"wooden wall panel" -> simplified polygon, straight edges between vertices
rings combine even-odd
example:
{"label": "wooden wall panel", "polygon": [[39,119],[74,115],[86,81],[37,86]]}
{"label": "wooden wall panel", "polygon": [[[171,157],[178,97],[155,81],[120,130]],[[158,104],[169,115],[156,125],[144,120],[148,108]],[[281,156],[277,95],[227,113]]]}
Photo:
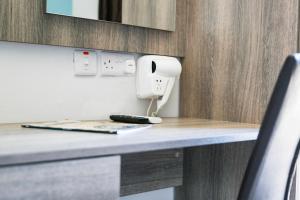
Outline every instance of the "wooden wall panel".
{"label": "wooden wall panel", "polygon": [[9,9],[9,4],[7,0],[3,1],[0,7],[0,38],[4,38],[3,39],[7,40],[8,34],[8,19],[5,14],[10,14]]}
{"label": "wooden wall panel", "polygon": [[122,0],[122,23],[132,25],[136,25],[144,27],[150,27],[164,30],[175,31],[176,24],[174,16],[176,15],[176,0]]}
{"label": "wooden wall panel", "polygon": [[184,175],[183,186],[176,188],[176,196],[175,200],[233,200],[237,199],[239,190],[246,168],[249,159],[255,142],[238,142],[240,143],[235,143],[216,145],[204,146],[206,147],[191,148],[184,151]]}
{"label": "wooden wall panel", "polygon": [[297,44],[298,0],[251,0],[188,0],[186,47],[185,58],[183,62],[183,69],[181,85],[181,116],[190,117],[195,117],[253,123],[260,123],[283,61],[288,54],[296,52]]}
{"label": "wooden wall panel", "polygon": [[[298,19],[298,7],[299,0],[214,0],[188,0],[187,15],[186,55],[183,61],[183,70],[181,78],[180,115],[186,117],[195,117],[231,121],[253,123],[260,123],[264,113],[282,64],[286,56],[297,51]],[[184,157],[185,161],[183,186],[176,189],[176,200],[196,200],[200,199],[231,200],[236,199],[240,184],[250,155],[253,147],[250,143],[246,144],[241,143],[216,146],[210,146],[203,148],[196,148],[185,151]]]}
{"label": "wooden wall panel", "polygon": [[186,0],[177,0],[176,32],[170,32],[145,28],[129,26],[120,24],[74,18],[63,16],[52,15],[44,13],[45,7],[45,1],[41,0],[0,0],[0,40],[5,41],[21,42],[37,44],[42,44],[64,46],[83,48],[89,48],[119,51],[133,52],[149,54],[156,54],[176,56],[180,57],[184,56],[185,42],[186,2]]}
{"label": "wooden wall panel", "polygon": [[121,196],[123,196],[155,190],[182,185],[183,173],[183,149],[173,149],[171,150],[166,150],[150,152],[142,153],[130,154],[122,155],[121,160]]}

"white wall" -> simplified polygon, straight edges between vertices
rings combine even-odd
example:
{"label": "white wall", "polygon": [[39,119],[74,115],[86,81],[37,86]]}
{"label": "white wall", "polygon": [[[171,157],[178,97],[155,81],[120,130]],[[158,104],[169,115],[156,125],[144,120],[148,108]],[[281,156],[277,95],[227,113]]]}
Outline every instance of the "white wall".
{"label": "white wall", "polygon": [[[9,123],[39,121],[71,119],[107,119],[110,114],[114,113],[137,114],[145,114],[148,104],[148,100],[140,100],[136,98],[135,87],[135,77],[103,77],[99,75],[92,77],[78,77],[73,74],[73,49],[69,48],[15,43],[0,42],[0,123]],[[177,82],[169,102],[165,109],[161,112],[163,116],[178,116],[178,105],[179,87]],[[100,56],[102,52],[98,52]]]}
{"label": "white wall", "polygon": [[[73,69],[73,49],[60,47],[35,45],[16,43],[0,42],[0,123],[32,122],[41,121],[71,119],[87,120],[98,119],[107,119],[110,113],[141,114],[145,114],[149,102],[145,100],[140,100],[136,98],[135,89],[135,77],[102,77],[99,73],[94,77],[80,77],[74,76]],[[129,197],[125,197],[124,200],[146,200],[150,199],[161,200],[173,200],[173,189],[167,189],[150,193]],[[179,100],[179,83],[177,81],[170,100],[166,106],[161,112],[162,116],[178,116]],[[101,55],[100,50],[97,54]]]}

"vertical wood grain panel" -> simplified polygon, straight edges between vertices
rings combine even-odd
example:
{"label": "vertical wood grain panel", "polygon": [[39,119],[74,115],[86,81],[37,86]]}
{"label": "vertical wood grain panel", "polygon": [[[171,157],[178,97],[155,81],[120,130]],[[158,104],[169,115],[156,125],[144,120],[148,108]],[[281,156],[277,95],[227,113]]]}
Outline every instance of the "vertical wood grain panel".
{"label": "vertical wood grain panel", "polygon": [[63,46],[71,46],[78,47],[82,46],[83,48],[83,41],[84,35],[82,31],[81,33],[76,22],[81,21],[78,19],[62,17],[64,16],[52,15],[47,15],[43,18],[44,24],[43,22],[43,27],[42,29],[45,34],[42,37],[42,44],[63,44]]}
{"label": "vertical wood grain panel", "polygon": [[11,15],[10,8],[9,0],[3,0],[1,5],[0,8],[0,38],[3,38],[4,40],[8,40],[8,31],[9,19],[6,15],[6,14]]}
{"label": "vertical wood grain panel", "polygon": [[[10,0],[11,8],[11,15],[5,17],[9,17],[9,22],[8,26],[9,32],[8,39],[21,42],[36,43],[42,43],[43,29],[43,22],[41,19],[43,12],[43,0],[38,3],[31,1]],[[1,2],[0,5],[1,8]]]}
{"label": "vertical wood grain panel", "polygon": [[44,13],[46,3],[42,0],[4,0],[0,2],[0,40],[4,41],[23,42],[27,43],[40,44],[86,48],[90,48],[117,51],[123,51],[150,54],[158,54],[183,57],[185,48],[185,36],[186,6],[186,0],[177,0],[176,14],[176,32],[171,32],[163,31],[125,25],[100,21],[87,20],[47,14]]}
{"label": "vertical wood grain panel", "polygon": [[121,196],[139,193],[171,187],[182,185],[183,173],[183,149],[173,149],[171,150],[167,150],[151,152],[131,154],[122,155],[121,174]]}
{"label": "vertical wood grain panel", "polygon": [[173,52],[173,49],[177,49],[179,53],[178,52],[178,56],[181,57],[185,55],[186,26],[186,16],[187,18],[186,12],[187,0],[176,0],[176,32],[159,31],[152,29],[148,29],[130,26],[129,28],[130,30],[128,33],[128,52],[142,52],[148,54],[162,54],[176,56],[176,54],[166,54],[163,52]]}
{"label": "vertical wood grain panel", "polygon": [[[182,116],[252,123],[260,123],[264,113],[282,64],[286,56],[297,51],[298,25],[298,7],[299,0],[255,0],[251,1],[245,0],[188,0],[187,15],[186,55],[183,61],[183,71],[181,79],[180,111]],[[239,188],[252,148],[251,144],[231,144],[233,145],[211,146],[204,148],[191,149],[185,152],[184,185],[176,189],[176,200],[196,200],[200,199],[229,200],[236,199]]]}
{"label": "vertical wood grain panel", "polygon": [[184,177],[183,186],[176,188],[176,196],[175,200],[233,200],[237,199],[238,192],[246,169],[247,164],[254,146],[254,142],[240,142],[240,143],[206,146],[207,147],[191,148],[186,150],[184,158]]}
{"label": "vertical wood grain panel", "polygon": [[186,54],[183,64],[183,69],[181,85],[181,116],[195,117],[253,123],[260,123],[283,61],[288,54],[296,52],[297,44],[298,0],[275,0],[271,1],[265,0],[188,0],[188,6]]}
{"label": "vertical wood grain panel", "polygon": [[122,0],[122,23],[132,25],[136,25],[144,27],[148,27],[165,30],[171,31],[175,31],[176,22],[175,24],[176,18],[173,16],[176,16],[176,0]]}

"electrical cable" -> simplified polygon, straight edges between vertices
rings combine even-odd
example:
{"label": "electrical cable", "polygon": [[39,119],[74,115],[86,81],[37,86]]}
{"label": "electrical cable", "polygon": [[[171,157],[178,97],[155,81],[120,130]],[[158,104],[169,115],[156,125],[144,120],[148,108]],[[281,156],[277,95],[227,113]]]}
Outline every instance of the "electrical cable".
{"label": "electrical cable", "polygon": [[[152,98],[148,107],[147,112],[147,116],[150,116],[150,112],[154,99],[155,98]],[[153,112],[151,115],[152,117]]]}

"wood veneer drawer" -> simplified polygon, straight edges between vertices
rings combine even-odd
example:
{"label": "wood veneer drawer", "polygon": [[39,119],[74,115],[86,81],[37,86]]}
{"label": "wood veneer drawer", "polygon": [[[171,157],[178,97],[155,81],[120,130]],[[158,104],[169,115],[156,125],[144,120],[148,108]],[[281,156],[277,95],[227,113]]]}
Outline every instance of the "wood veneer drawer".
{"label": "wood veneer drawer", "polygon": [[115,200],[119,199],[120,177],[120,156],[115,156],[109,157],[77,160],[53,162],[37,164],[24,165],[0,168],[0,200],[34,200],[38,199],[47,200],[60,200],[64,199],[81,200]]}
{"label": "wood veneer drawer", "polygon": [[183,149],[174,149],[172,150],[167,150],[132,154],[122,155],[121,174],[121,196],[123,196],[145,192],[159,189],[178,186],[182,185],[183,175]]}

